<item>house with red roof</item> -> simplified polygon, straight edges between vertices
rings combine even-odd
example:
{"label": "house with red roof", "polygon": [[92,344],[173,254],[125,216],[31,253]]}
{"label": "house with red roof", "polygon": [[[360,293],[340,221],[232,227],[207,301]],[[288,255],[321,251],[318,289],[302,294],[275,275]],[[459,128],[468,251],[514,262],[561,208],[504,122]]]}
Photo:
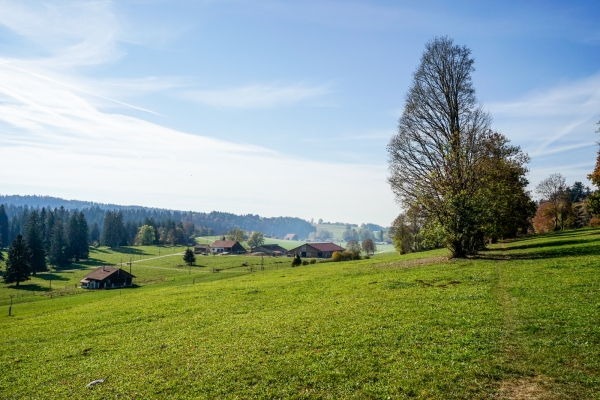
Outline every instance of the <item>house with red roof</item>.
{"label": "house with red roof", "polygon": [[225,253],[234,254],[245,254],[247,251],[239,242],[235,241],[222,240],[218,240],[209,246],[213,254]]}
{"label": "house with red roof", "polygon": [[333,243],[306,243],[293,249],[288,250],[288,256],[292,256],[299,255],[300,257],[317,258],[331,258],[334,251],[343,252],[345,249]]}

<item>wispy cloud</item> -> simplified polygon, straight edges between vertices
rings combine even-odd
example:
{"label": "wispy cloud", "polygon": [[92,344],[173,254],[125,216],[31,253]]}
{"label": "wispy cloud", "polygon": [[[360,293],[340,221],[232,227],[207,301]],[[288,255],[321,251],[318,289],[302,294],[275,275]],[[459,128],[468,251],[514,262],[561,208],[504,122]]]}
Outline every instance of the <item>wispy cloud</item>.
{"label": "wispy cloud", "polygon": [[[531,180],[534,184],[545,177],[539,174],[558,172],[565,174],[569,180],[585,181],[585,177],[589,172],[584,169],[589,164],[593,165],[597,148],[596,122],[600,119],[600,73],[583,79],[565,84],[561,84],[549,89],[532,92],[515,101],[489,104],[489,108],[494,118],[494,125],[532,156],[531,171]],[[582,160],[589,159],[589,163],[582,164]]]}
{"label": "wispy cloud", "polygon": [[264,108],[294,104],[300,102],[320,97],[325,95],[331,93],[330,85],[326,84],[315,86],[311,86],[300,83],[289,85],[253,85],[236,88],[220,90],[211,90],[189,91],[185,92],[182,96],[190,100],[206,105],[223,108]]}
{"label": "wispy cloud", "polygon": [[[0,176],[2,192],[37,193],[126,204],[136,204],[207,211],[215,209],[240,213],[259,213],[266,216],[288,215],[345,220],[352,214],[354,222],[371,221],[386,224],[393,206],[392,197],[385,182],[386,166],[317,162],[281,153],[262,147],[178,131],[134,117],[102,111],[95,100],[118,102],[129,107],[137,106],[111,98],[112,88],[101,89],[98,79],[89,79],[78,73],[78,67],[114,59],[119,54],[111,3],[97,2],[67,7],[67,11],[50,8],[32,9],[12,4],[2,16],[0,23],[26,38],[44,46],[35,56],[17,56],[0,58],[0,170],[11,172]],[[268,107],[305,101],[330,93],[329,85],[311,86],[303,84],[286,85],[252,86],[225,91],[196,92],[196,101],[220,107]],[[127,90],[161,90],[178,82],[156,84],[152,80],[117,81],[116,85]],[[302,182],[308,175],[313,188],[318,188],[319,196],[291,196],[286,188],[293,182]],[[370,205],[367,211],[356,206],[362,202],[354,191],[360,186]],[[81,38],[69,32],[82,28]],[[340,204],[339,198],[354,199],[358,204],[345,201]],[[48,23],[44,18],[49,12],[52,17]],[[40,34],[48,28],[47,39]],[[99,26],[88,29],[87,25],[95,23]],[[111,28],[101,35],[102,27]],[[76,54],[79,45],[84,54]]]}

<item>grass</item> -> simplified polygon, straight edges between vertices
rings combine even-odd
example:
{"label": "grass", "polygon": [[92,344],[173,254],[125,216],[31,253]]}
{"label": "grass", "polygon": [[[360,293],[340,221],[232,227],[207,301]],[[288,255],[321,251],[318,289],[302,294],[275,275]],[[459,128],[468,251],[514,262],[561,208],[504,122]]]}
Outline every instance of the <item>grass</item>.
{"label": "grass", "polygon": [[[378,254],[373,259],[342,263],[326,263],[290,268],[288,259],[268,259],[270,269],[258,270],[235,265],[257,257],[198,257],[200,266],[190,269],[169,265],[169,256],[133,263],[135,276],[166,276],[165,280],[133,289],[85,292],[79,295],[14,299],[13,316],[0,315],[0,398],[374,398],[481,399],[499,396],[512,397],[534,392],[541,398],[600,398],[600,273],[600,230],[587,229],[500,243],[473,260],[446,260],[444,250],[398,256],[392,252]],[[118,262],[120,255],[105,249],[93,254],[98,261]],[[55,273],[72,282],[83,269]],[[203,272],[215,266],[234,265],[220,273]],[[102,377],[106,382],[91,389],[84,385]],[[0,299],[13,289],[1,286]],[[156,255],[152,249],[142,250],[149,258]]]}

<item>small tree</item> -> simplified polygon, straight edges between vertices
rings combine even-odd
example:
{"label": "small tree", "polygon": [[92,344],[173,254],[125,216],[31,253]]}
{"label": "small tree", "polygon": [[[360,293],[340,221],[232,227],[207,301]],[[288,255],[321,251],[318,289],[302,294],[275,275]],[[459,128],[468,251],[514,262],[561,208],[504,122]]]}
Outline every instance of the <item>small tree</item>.
{"label": "small tree", "polygon": [[149,225],[143,225],[140,229],[138,235],[138,239],[140,244],[146,246],[152,245],[155,241],[155,231],[153,227]]}
{"label": "small tree", "polygon": [[264,244],[264,235],[260,232],[253,232],[247,242],[251,249],[251,251],[255,248],[263,244]]}
{"label": "small tree", "polygon": [[367,238],[362,241],[361,246],[362,249],[367,255],[372,254],[376,251],[376,246],[372,239],[371,238]]}
{"label": "small tree", "polygon": [[3,276],[4,283],[16,283],[17,288],[20,282],[27,280],[29,280],[30,268],[30,256],[29,251],[24,242],[23,237],[19,234],[13,241],[8,251],[6,263],[6,271]]}
{"label": "small tree", "polygon": [[233,228],[228,232],[227,236],[227,240],[241,242],[239,243],[243,242],[246,238],[244,231],[238,228]]}
{"label": "small tree", "polygon": [[183,259],[189,266],[194,265],[196,260],[194,253],[190,248],[187,248],[184,254]]}

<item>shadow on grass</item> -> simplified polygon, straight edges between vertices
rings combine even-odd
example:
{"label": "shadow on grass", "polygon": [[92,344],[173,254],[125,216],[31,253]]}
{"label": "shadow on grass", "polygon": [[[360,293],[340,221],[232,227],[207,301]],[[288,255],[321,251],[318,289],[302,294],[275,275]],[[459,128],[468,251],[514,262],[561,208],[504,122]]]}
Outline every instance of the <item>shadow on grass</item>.
{"label": "shadow on grass", "polygon": [[36,278],[48,281],[52,280],[53,281],[62,281],[69,280],[69,279],[54,273],[37,273],[39,274],[35,275]]}
{"label": "shadow on grass", "polygon": [[591,244],[595,242],[600,242],[600,235],[596,238],[590,239],[566,240],[558,240],[550,242],[547,241],[538,243],[527,243],[504,248],[498,248],[490,249],[490,251],[501,251],[503,252],[517,250],[521,250],[539,248],[543,248],[563,246],[569,246],[585,244]]}
{"label": "shadow on grass", "polygon": [[[577,240],[552,243],[547,242],[543,245],[520,247],[519,250],[528,249],[534,249],[536,251],[518,252],[516,247],[505,249],[494,249],[490,251],[481,253],[472,257],[476,259],[489,260],[525,260],[546,259],[570,257],[589,256],[596,256],[600,255],[600,244],[592,244],[589,242],[596,242],[600,240],[592,241],[577,241]],[[585,246],[581,246],[581,244],[589,244]],[[573,247],[564,247],[569,245]]]}
{"label": "shadow on grass", "polygon": [[51,291],[49,287],[40,286],[39,284],[28,284],[20,283],[19,286],[14,285],[9,288],[14,289],[22,291],[33,291],[40,292],[38,291],[46,292]]}

